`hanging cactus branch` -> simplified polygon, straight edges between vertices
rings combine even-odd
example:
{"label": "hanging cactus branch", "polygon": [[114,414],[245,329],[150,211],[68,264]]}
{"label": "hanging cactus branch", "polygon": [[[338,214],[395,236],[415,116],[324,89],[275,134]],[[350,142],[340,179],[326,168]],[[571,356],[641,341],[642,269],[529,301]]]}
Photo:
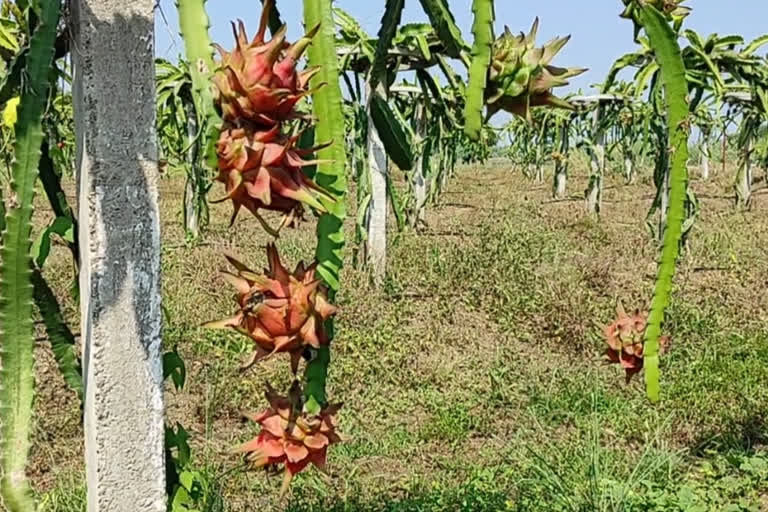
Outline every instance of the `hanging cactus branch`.
{"label": "hanging cactus branch", "polygon": [[12,512],[32,512],[35,507],[25,472],[29,449],[34,391],[34,346],[32,264],[30,255],[33,201],[43,138],[42,120],[48,96],[49,75],[53,56],[59,12],[59,0],[41,0],[38,24],[30,41],[24,73],[25,77],[15,130],[16,134],[11,190],[14,204],[7,213],[1,253],[0,276],[0,323],[2,342],[0,346],[0,410],[2,454],[2,479],[0,489],[5,506]]}
{"label": "hanging cactus branch", "polygon": [[469,79],[464,113],[465,121],[465,133],[472,140],[479,140],[483,122],[482,114],[484,103],[484,97],[487,84],[488,71],[490,67],[493,41],[494,4],[492,0],[473,0],[472,8],[474,16],[472,31],[474,38],[472,50],[472,58],[469,70]]}
{"label": "hanging cactus branch", "polygon": [[[316,181],[333,195],[333,201],[325,201],[327,212],[318,219],[316,257],[319,273],[329,287],[329,297],[332,302],[340,286],[339,278],[342,265],[345,241],[343,229],[343,223],[346,216],[345,199],[347,189],[345,164],[346,160],[344,141],[344,121],[331,4],[331,0],[304,0],[304,22],[306,26],[321,25],[314,43],[308,52],[310,66],[319,66],[320,70],[313,80],[315,84],[323,83],[328,84],[321,89],[316,89],[312,96],[313,113],[317,121],[315,135],[317,140],[332,142],[328,147],[318,152],[318,158],[325,160],[317,168]],[[327,402],[325,387],[330,356],[329,347],[322,347],[307,364],[304,391],[306,399],[305,410],[316,415]],[[334,332],[333,324],[330,320],[327,324],[329,340],[333,339]]]}
{"label": "hanging cactus branch", "polygon": [[177,6],[180,28],[185,47],[193,88],[193,96],[196,112],[198,130],[206,142],[204,154],[206,166],[211,170],[216,169],[217,161],[215,144],[221,124],[221,119],[214,106],[214,92],[211,81],[214,72],[213,47],[208,33],[210,25],[209,18],[205,10],[205,0],[177,0]]}
{"label": "hanging cactus branch", "polygon": [[677,261],[684,220],[688,177],[687,173],[689,126],[688,88],[683,60],[676,33],[670,25],[670,16],[674,21],[675,11],[665,14],[651,5],[646,4],[633,11],[647,35],[660,69],[661,78],[664,88],[667,114],[668,150],[670,157],[669,184],[669,200],[666,229],[663,234],[663,243],[648,323],[645,335],[643,352],[647,395],[652,402],[658,402],[660,398],[659,379],[659,342],[664,315],[667,308]]}

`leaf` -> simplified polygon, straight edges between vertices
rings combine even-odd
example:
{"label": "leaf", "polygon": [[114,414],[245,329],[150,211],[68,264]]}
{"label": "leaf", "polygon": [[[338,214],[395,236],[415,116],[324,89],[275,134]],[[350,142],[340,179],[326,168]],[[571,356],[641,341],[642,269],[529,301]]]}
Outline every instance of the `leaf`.
{"label": "leaf", "polygon": [[13,130],[15,125],[17,121],[17,108],[19,104],[20,100],[20,96],[15,96],[9,100],[3,110],[2,116],[3,124],[7,129]]}
{"label": "leaf", "polygon": [[745,56],[751,56],[764,45],[768,44],[768,34],[757,37],[751,42],[740,52],[740,55]]}
{"label": "leaf", "polygon": [[371,193],[366,194],[360,199],[357,210],[356,225],[361,235],[361,240],[363,241],[367,239],[366,220],[368,213],[368,208],[370,204],[372,197]]}
{"label": "leaf", "polygon": [[398,231],[403,231],[405,227],[406,221],[402,202],[399,197],[396,189],[392,181],[391,173],[386,173],[385,176],[387,191],[395,218]]}
{"label": "leaf", "polygon": [[18,39],[14,33],[18,27],[15,22],[5,19],[0,19],[0,47],[4,48],[14,53],[19,51],[19,43]]}
{"label": "leaf", "polygon": [[375,90],[370,97],[370,115],[389,158],[402,170],[406,171],[412,169],[414,160],[413,149],[413,138],[409,124],[396,114],[396,108],[391,107],[385,99],[380,96]]}
{"label": "leaf", "polygon": [[402,10],[404,6],[404,0],[386,0],[385,11],[381,21],[381,26],[378,33],[378,40],[372,65],[369,74],[369,81],[371,89],[375,89],[383,77],[386,70],[386,65],[393,39],[401,20]]}
{"label": "leaf", "polygon": [[663,237],[662,249],[647,328],[645,332],[644,361],[646,389],[649,399],[653,402],[659,402],[659,339],[672,285],[672,279],[675,273],[683,224],[685,220],[685,205],[687,184],[688,130],[685,125],[689,115],[687,99],[688,89],[685,77],[685,69],[677,37],[661,12],[646,4],[640,11],[640,20],[648,36],[658,63],[665,94],[669,142],[668,146],[672,152],[669,179],[669,202],[666,228]]}
{"label": "leaf", "polygon": [[179,422],[177,422],[175,431],[173,427],[166,426],[165,431],[165,441],[166,449],[171,450],[175,448],[177,452],[175,459],[177,467],[181,469],[185,468],[189,463],[191,456],[191,452],[189,444],[188,445],[189,434]]}
{"label": "leaf", "polygon": [[421,4],[423,9],[429,18],[430,22],[436,33],[445,47],[445,55],[451,58],[460,59],[465,52],[469,49],[461,34],[449,7],[447,0],[421,0]]}
{"label": "leaf", "polygon": [[74,243],[74,227],[70,218],[66,217],[57,217],[46,229],[42,231],[31,247],[31,255],[35,264],[38,268],[42,268],[49,254],[51,245],[51,235],[56,234],[69,243]]}
{"label": "leaf", "polygon": [[266,8],[265,6],[268,2],[270,9],[268,19],[268,24],[270,32],[273,36],[277,33],[284,24],[281,18],[280,12],[277,8],[275,0],[262,0],[262,8]]}
{"label": "leaf", "polygon": [[77,394],[82,406],[84,393],[81,361],[76,352],[75,338],[65,321],[59,304],[54,294],[38,269],[32,272],[32,281],[34,288],[34,299],[42,318],[48,338],[51,344],[52,350],[60,372],[68,386]]}
{"label": "leaf", "polygon": [[177,348],[172,351],[166,352],[163,356],[163,379],[165,380],[170,376],[177,391],[183,389],[186,378],[186,369],[184,361],[178,353]]}
{"label": "leaf", "polygon": [[59,0],[39,0],[39,21],[30,41],[24,69],[25,80],[16,125],[11,190],[15,197],[15,204],[6,214],[6,229],[0,256],[0,323],[2,344],[0,348],[0,416],[3,420],[0,432],[2,463],[0,490],[4,504],[11,512],[32,512],[35,507],[25,470],[30,446],[34,392],[34,354],[35,336],[32,318],[33,296],[31,261],[29,253],[34,192],[43,137],[42,120],[48,97],[48,88],[59,14]]}
{"label": "leaf", "polygon": [[491,63],[491,52],[493,40],[494,5],[492,0],[473,0],[473,8],[474,18],[472,31],[474,36],[471,64],[469,70],[469,81],[464,112],[465,122],[465,133],[471,140],[479,141],[483,122],[482,115],[488,70]]}
{"label": "leaf", "polygon": [[696,46],[689,47],[703,60],[709,71],[709,76],[713,79],[715,86],[715,94],[720,96],[725,85],[723,79],[720,74],[719,68],[703,50]]}
{"label": "leaf", "polygon": [[635,77],[635,98],[641,98],[649,81],[654,77],[659,68],[657,61],[653,61],[638,72]]}
{"label": "leaf", "polygon": [[650,56],[639,52],[632,52],[624,55],[615,61],[608,73],[601,89],[603,93],[607,93],[612,87],[619,72],[629,66],[637,65],[635,64],[651,57]]}

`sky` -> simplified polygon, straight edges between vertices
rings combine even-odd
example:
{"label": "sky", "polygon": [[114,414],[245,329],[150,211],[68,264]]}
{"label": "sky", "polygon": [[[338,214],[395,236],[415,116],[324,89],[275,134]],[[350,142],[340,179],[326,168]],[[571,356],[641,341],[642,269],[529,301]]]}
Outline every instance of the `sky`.
{"label": "sky", "polygon": [[[620,0],[496,0],[496,34],[507,24],[513,32],[527,31],[536,15],[540,18],[538,43],[542,44],[553,37],[571,34],[572,39],[554,60],[554,64],[566,67],[587,67],[590,71],[572,80],[571,85],[558,90],[564,93],[582,88],[586,93],[590,86],[603,80],[612,63],[619,57],[635,48],[632,38],[632,22],[618,17],[623,5]],[[704,36],[714,32],[721,34],[740,34],[748,41],[768,31],[768,0],[690,0],[686,3],[694,9],[684,26]],[[233,42],[229,20],[244,19],[250,35],[257,27],[261,8],[259,0],[207,0],[207,9],[211,18],[211,38],[226,48],[231,47]],[[160,5],[167,22],[159,12],[156,18],[156,52],[158,56],[174,59],[184,51],[179,34],[174,0],[161,0]],[[384,0],[336,0],[335,5],[347,11],[361,23],[362,27],[375,37],[383,12]],[[294,40],[301,34],[302,0],[276,0],[284,21],[289,25],[289,40]],[[471,44],[471,0],[448,0],[464,38]],[[407,0],[403,15],[403,22],[428,22],[418,0]]]}

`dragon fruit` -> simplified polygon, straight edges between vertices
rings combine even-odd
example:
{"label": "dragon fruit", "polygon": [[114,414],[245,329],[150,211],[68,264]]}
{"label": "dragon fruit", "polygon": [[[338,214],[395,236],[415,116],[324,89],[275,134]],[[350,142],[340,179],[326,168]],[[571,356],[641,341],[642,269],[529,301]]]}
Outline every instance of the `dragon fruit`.
{"label": "dragon fruit", "polygon": [[[606,354],[610,362],[620,364],[626,373],[626,383],[630,382],[633,376],[641,371],[643,367],[644,334],[648,318],[648,312],[637,310],[632,315],[628,315],[620,304],[617,307],[617,319],[603,329],[608,347]],[[669,344],[669,336],[660,336],[659,341],[660,354],[664,352]]]}
{"label": "dragon fruit", "polygon": [[285,475],[280,495],[285,493],[294,475],[303,470],[311,463],[321,470],[325,470],[328,446],[343,440],[336,432],[336,415],[342,404],[330,404],[314,416],[302,410],[301,390],[298,381],[294,381],[288,396],[279,395],[268,383],[265,395],[270,407],[259,414],[244,414],[247,418],[260,425],[261,430],[257,437],[239,446],[236,450],[245,454],[246,462],[253,467],[265,467],[285,464]]}
{"label": "dragon fruit", "polygon": [[[224,183],[226,195],[215,202],[231,199],[235,209],[230,223],[235,221],[239,211],[243,206],[254,215],[268,233],[277,237],[282,227],[294,224],[303,218],[304,204],[322,212],[326,211],[319,199],[329,196],[306,176],[302,168],[319,163],[302,159],[322,148],[318,147],[302,150],[294,148],[299,136],[288,137],[283,134],[283,121],[296,118],[311,120],[298,114],[295,108],[298,101],[310,93],[308,83],[316,70],[295,71],[298,61],[317,31],[317,26],[292,46],[285,41],[285,27],[281,28],[269,42],[265,40],[266,31],[272,0],[264,2],[259,30],[249,43],[243,22],[239,21],[237,27],[233,24],[236,46],[230,53],[217,46],[222,58],[213,79],[217,92],[217,103],[221,110],[224,121],[216,149],[218,157],[219,173],[215,180]],[[276,211],[284,214],[279,227],[275,230],[258,214],[261,209]]]}
{"label": "dragon fruit", "polygon": [[266,126],[273,126],[281,121],[295,117],[294,108],[298,101],[309,94],[308,82],[318,69],[309,69],[302,72],[296,72],[296,65],[319,28],[319,24],[292,46],[285,41],[286,27],[282,27],[269,42],[265,40],[266,30],[272,2],[267,0],[264,5],[258,31],[249,43],[244,22],[238,21],[237,27],[232,23],[236,46],[230,53],[216,45],[221,57],[219,68],[214,77],[214,82],[218,90],[218,99],[224,121],[233,122],[249,121]]}
{"label": "dragon fruit", "polygon": [[325,320],[337,313],[337,308],[327,301],[325,289],[316,275],[315,263],[306,268],[303,262],[299,263],[293,273],[289,273],[282,264],[275,245],[270,243],[267,247],[269,267],[260,275],[254,272],[232,256],[225,256],[236,269],[236,273],[222,272],[223,277],[236,288],[239,308],[236,314],[229,318],[204,324],[207,328],[231,328],[252,339],[255,344],[255,350],[243,366],[246,368],[264,358],[280,352],[290,353],[292,372],[296,373],[302,355],[308,347],[318,348],[328,343],[328,337],[325,328]]}
{"label": "dragon fruit", "polygon": [[225,184],[226,195],[222,198],[211,202],[219,202],[229,199],[234,203],[233,224],[241,207],[245,207],[261,220],[257,210],[263,209],[282,212],[288,216],[296,215],[301,216],[301,204],[307,204],[320,211],[325,209],[317,198],[328,195],[303,173],[302,167],[316,164],[318,160],[310,161],[302,159],[318,149],[301,150],[294,147],[298,137],[290,138],[280,135],[279,124],[267,130],[259,130],[248,127],[227,126],[221,131],[217,146],[219,175],[215,179]]}
{"label": "dragon fruit", "polygon": [[545,106],[572,108],[568,102],[553,95],[550,91],[555,87],[567,85],[568,79],[587,71],[582,68],[561,68],[550,64],[552,60],[568,41],[570,37],[555,38],[540,48],[535,48],[535,43],[539,22],[537,17],[528,35],[521,33],[517,36],[513,35],[509,28],[505,26],[505,32],[493,43],[491,67],[489,71],[486,101],[489,117],[501,109],[531,120],[530,107]]}

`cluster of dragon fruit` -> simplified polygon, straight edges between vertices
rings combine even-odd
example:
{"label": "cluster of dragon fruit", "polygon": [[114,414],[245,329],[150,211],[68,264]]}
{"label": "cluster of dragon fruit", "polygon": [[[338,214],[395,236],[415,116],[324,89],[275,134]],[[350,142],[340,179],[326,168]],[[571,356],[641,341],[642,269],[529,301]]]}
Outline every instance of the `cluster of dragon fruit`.
{"label": "cluster of dragon fruit", "polygon": [[[224,184],[226,194],[220,201],[230,200],[234,206],[233,223],[241,207],[251,212],[270,235],[276,237],[282,228],[291,226],[302,219],[306,206],[322,213],[324,209],[319,199],[328,195],[305,174],[303,168],[316,162],[306,159],[319,148],[298,149],[296,126],[312,123],[311,117],[297,112],[297,103],[310,93],[309,80],[317,70],[297,71],[298,62],[317,31],[317,26],[292,45],[285,41],[285,26],[274,34],[270,40],[265,39],[271,1],[264,2],[259,30],[250,41],[243,23],[233,24],[235,47],[229,52],[217,46],[220,57],[214,77],[216,102],[224,122],[216,146],[218,158],[218,181]],[[325,322],[338,311],[328,300],[326,287],[316,274],[316,264],[306,266],[301,261],[291,273],[282,263],[275,244],[267,244],[268,268],[259,274],[231,256],[226,256],[234,271],[224,271],[221,276],[236,289],[237,310],[232,317],[204,324],[210,328],[232,329],[250,339],[254,348],[245,368],[276,354],[288,354],[294,382],[286,396],[281,396],[267,383],[266,397],[269,407],[261,413],[247,415],[260,429],[257,437],[239,447],[249,466],[286,470],[282,495],[295,475],[310,464],[324,470],[328,446],[339,441],[335,416],[341,405],[329,404],[314,414],[305,410],[301,385],[296,376],[302,358],[309,359],[315,350],[329,343]],[[283,213],[281,224],[274,228],[260,215],[260,209]]]}

